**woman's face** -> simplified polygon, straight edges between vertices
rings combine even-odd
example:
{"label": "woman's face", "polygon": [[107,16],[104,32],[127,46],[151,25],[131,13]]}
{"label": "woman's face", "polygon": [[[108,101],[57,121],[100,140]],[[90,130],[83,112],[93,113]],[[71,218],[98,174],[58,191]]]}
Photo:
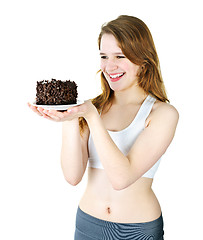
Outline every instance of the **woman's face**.
{"label": "woman's face", "polygon": [[139,66],[133,63],[128,59],[125,56],[122,52],[122,51],[118,46],[117,42],[115,38],[112,34],[104,34],[101,39],[100,49],[101,63],[100,67],[105,77],[108,82],[111,89],[115,91],[121,91],[131,87],[134,85],[137,85],[137,74],[139,67]]}

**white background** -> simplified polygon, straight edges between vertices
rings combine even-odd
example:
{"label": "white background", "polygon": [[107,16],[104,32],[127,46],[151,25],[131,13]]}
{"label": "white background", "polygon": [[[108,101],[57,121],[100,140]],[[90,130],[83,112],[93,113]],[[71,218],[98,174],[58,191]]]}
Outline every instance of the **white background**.
{"label": "white background", "polygon": [[99,1],[37,0],[33,1],[25,0],[5,0],[0,2],[0,56],[1,106],[0,111],[1,117],[0,134],[1,138],[0,177],[0,239],[4,240],[19,239],[23,240],[46,239],[73,239],[76,212],[78,203],[86,184],[86,177],[76,188],[67,184],[63,177],[60,165],[61,123],[51,122],[39,117],[29,110],[26,104],[34,99],[36,81],[54,78],[63,80],[70,79],[78,82],[80,99],[86,99],[94,97],[100,92],[100,83],[96,73],[99,68],[99,60],[97,44],[97,38],[102,24],[122,14],[132,15],[141,18],[148,26],[152,33],[160,60],[163,76],[171,103],[177,108],[180,114],[180,119],[175,138],[164,157],[155,178],[153,188],[161,204],[165,223],[165,240],[200,239],[202,229],[202,163],[203,157],[201,139],[203,133],[202,122],[202,48],[203,38],[201,21],[203,22],[201,1],[142,1],[118,0],[114,1],[106,0]]}

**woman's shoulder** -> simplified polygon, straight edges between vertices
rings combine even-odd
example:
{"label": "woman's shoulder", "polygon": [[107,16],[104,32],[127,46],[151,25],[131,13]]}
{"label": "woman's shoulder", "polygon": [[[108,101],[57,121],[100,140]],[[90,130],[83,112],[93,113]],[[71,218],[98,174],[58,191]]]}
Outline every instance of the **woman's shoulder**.
{"label": "woman's shoulder", "polygon": [[157,112],[163,112],[175,115],[177,115],[175,116],[179,115],[178,110],[172,105],[170,103],[162,102],[158,100],[157,99],[154,105],[154,109],[153,110]]}
{"label": "woman's shoulder", "polygon": [[179,117],[179,113],[177,109],[172,105],[170,103],[162,102],[158,100],[156,100],[152,109],[151,113],[148,118],[148,121],[153,119],[154,120],[167,122],[170,121],[174,122],[174,124],[177,124]]}

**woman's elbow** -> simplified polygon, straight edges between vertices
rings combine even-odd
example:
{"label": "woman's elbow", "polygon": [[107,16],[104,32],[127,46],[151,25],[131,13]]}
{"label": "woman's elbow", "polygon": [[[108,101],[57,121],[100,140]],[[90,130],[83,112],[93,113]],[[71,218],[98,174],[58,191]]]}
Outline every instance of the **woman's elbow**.
{"label": "woman's elbow", "polygon": [[78,178],[72,177],[64,176],[65,179],[70,185],[75,186],[76,186],[81,182],[82,178]]}
{"label": "woman's elbow", "polygon": [[123,190],[127,188],[137,181],[139,178],[140,177],[134,178],[136,177],[131,178],[130,179],[128,175],[127,177],[119,178],[118,178],[114,181],[110,182],[112,183],[112,186],[115,191],[119,191]]}
{"label": "woman's elbow", "polygon": [[119,181],[118,180],[113,183],[112,184],[113,189],[116,191],[120,191],[125,189],[129,187],[132,183],[128,182],[130,181],[125,180],[121,181],[123,180]]}

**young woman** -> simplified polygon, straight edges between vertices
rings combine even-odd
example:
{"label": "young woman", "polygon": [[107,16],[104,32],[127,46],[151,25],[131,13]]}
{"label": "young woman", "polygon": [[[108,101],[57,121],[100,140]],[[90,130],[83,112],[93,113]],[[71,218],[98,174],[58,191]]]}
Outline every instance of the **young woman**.
{"label": "young woman", "polygon": [[133,239],[140,240],[148,239],[162,240],[164,234],[162,212],[158,201],[151,187],[155,173],[159,165],[161,156],[163,155],[173,139],[178,120],[178,112],[168,101],[161,75],[158,58],[151,34],[144,22],[137,18],[129,16],[122,16],[102,26],[98,41],[101,59],[101,75],[102,93],[93,100],[89,100],[79,106],[69,109],[65,112],[61,112],[39,108],[30,105],[31,110],[48,119],[63,122],[63,136],[61,156],[62,169],[66,180],[73,185],[77,185],[81,180],[88,166],[88,180],[87,187],[79,204],[76,220],[75,240],[108,239]]}

